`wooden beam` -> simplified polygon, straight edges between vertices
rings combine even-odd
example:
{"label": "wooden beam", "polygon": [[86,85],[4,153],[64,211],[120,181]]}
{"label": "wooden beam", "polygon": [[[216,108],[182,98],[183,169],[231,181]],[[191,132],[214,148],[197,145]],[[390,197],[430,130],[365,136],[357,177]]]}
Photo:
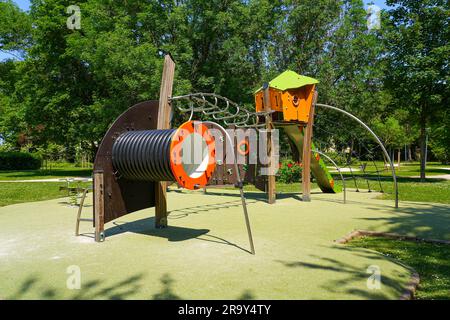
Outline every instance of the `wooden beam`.
{"label": "wooden beam", "polygon": [[[266,192],[268,197],[268,203],[273,205],[276,201],[276,179],[275,175],[268,175],[267,180],[266,188]],[[274,158],[273,155],[271,134],[270,132],[273,128],[272,119],[272,115],[266,115],[265,119],[266,123],[266,130],[268,130],[267,143],[267,147],[268,153],[270,160],[269,166],[273,165]],[[272,110],[271,106],[270,95],[270,88],[268,83],[265,83],[263,87],[264,88],[263,101],[264,107],[264,111],[268,112]]]}
{"label": "wooden beam", "polygon": [[314,97],[312,103],[310,107],[309,119],[304,131],[303,151],[302,162],[302,199],[307,202],[311,201],[311,156],[313,129],[314,122],[315,106],[317,100],[318,94],[315,90]]}
{"label": "wooden beam", "polygon": [[95,171],[94,174],[94,195],[95,199],[94,204],[94,210],[95,232],[95,241],[100,242],[104,240],[104,180],[103,171]]}
{"label": "wooden beam", "polygon": [[[168,129],[172,126],[170,124],[172,109],[169,99],[172,95],[175,68],[175,64],[170,55],[165,55],[160,91],[158,119],[157,129]],[[155,228],[163,228],[167,227],[167,193],[166,195],[167,186],[167,182],[155,182]]]}

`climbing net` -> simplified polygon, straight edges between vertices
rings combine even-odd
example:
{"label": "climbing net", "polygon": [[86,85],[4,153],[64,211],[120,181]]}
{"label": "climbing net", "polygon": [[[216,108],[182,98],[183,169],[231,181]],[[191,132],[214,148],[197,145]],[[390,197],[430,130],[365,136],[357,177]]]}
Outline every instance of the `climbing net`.
{"label": "climbing net", "polygon": [[[172,97],[171,96],[170,101],[181,113],[190,113],[190,121],[195,113],[200,113],[205,116],[210,117],[215,121],[222,122],[227,126],[234,126],[237,128],[262,128],[266,126],[265,122],[260,120],[274,112],[275,111],[261,112],[253,112],[223,96],[212,93],[194,93],[185,95]],[[183,106],[183,102],[188,102],[188,107]]]}
{"label": "climbing net", "polygon": [[[342,129],[342,125],[337,122],[331,121],[321,114],[315,114],[317,120],[314,124],[314,142],[320,150],[325,150],[334,149],[333,154],[337,155],[339,159],[335,159],[338,163],[343,172],[348,172],[349,176],[344,177],[345,180],[352,180],[356,191],[360,192],[360,185],[357,180],[363,180],[365,183],[369,192],[374,191],[384,192],[381,175],[388,171],[386,167],[386,161],[383,156],[384,167],[380,168],[376,161],[379,154],[379,145],[374,146],[370,146],[370,142],[366,141],[365,137],[362,137],[349,131],[348,134],[352,140],[357,142],[353,142],[354,147],[348,153],[338,149],[337,146],[349,146],[350,144],[347,137],[343,137],[338,134],[339,130],[333,129],[326,129],[323,127],[330,128],[338,126]],[[318,137],[327,135],[331,141],[325,141]],[[376,179],[379,190],[369,182]]]}
{"label": "climbing net", "polygon": [[[331,121],[328,113],[318,111],[315,115],[314,132],[314,140],[317,146],[324,150],[328,150],[332,149],[334,154],[340,159],[340,164],[344,170],[350,174],[344,179],[353,181],[356,191],[360,192],[360,184],[357,182],[362,180],[366,184],[368,192],[375,191],[385,192],[382,182],[387,179],[387,173],[392,170],[392,163],[384,147],[381,142],[375,143],[373,139],[375,135],[370,129],[358,132],[358,127],[353,126],[349,129],[348,117],[337,117],[334,114]],[[396,197],[396,204],[398,201],[398,193],[395,172],[392,172]],[[367,129],[368,127],[359,120]]]}

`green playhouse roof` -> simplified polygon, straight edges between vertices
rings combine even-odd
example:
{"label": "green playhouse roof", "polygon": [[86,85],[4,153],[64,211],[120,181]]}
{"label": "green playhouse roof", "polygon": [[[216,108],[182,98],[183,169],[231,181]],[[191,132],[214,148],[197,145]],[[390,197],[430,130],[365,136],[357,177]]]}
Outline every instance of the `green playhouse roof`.
{"label": "green playhouse roof", "polygon": [[[269,87],[277,89],[283,91],[290,89],[299,88],[305,86],[319,83],[319,81],[313,78],[305,76],[300,75],[293,71],[287,70],[269,82]],[[257,92],[261,90],[263,88],[258,88]]]}

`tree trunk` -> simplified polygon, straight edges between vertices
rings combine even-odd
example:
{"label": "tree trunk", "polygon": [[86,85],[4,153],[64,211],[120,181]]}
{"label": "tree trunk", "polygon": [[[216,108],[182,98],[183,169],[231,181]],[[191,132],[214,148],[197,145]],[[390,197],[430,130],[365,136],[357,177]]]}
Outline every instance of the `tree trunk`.
{"label": "tree trunk", "polygon": [[347,162],[347,163],[351,163],[352,162],[352,158],[354,147],[354,139],[351,140],[350,151],[348,155]]}
{"label": "tree trunk", "polygon": [[421,182],[425,182],[426,176],[425,169],[426,171],[426,160],[425,156],[426,152],[426,117],[424,111],[425,108],[422,107],[421,119],[420,124],[420,176]]}

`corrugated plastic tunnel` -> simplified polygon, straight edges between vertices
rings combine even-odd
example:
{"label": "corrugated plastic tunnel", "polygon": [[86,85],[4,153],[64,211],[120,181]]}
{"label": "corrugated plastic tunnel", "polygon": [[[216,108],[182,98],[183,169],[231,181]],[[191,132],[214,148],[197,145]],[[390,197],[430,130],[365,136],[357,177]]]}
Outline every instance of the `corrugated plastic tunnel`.
{"label": "corrugated plastic tunnel", "polygon": [[181,125],[178,129],[156,130],[129,131],[122,134],[115,140],[112,150],[112,160],[114,168],[119,174],[121,178],[138,181],[176,181],[181,187],[192,190],[206,186],[214,171],[216,165],[215,156],[216,152],[214,139],[205,125],[199,122],[189,121]]}

